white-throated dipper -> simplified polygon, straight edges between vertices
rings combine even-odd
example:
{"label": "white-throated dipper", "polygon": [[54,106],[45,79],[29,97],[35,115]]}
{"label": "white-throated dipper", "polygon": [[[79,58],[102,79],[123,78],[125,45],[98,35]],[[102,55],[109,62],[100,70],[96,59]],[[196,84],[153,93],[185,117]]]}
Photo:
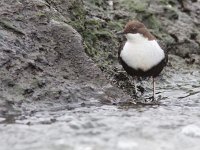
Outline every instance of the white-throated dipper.
{"label": "white-throated dipper", "polygon": [[123,31],[117,33],[119,34],[123,34],[125,35],[127,40],[125,44],[122,49],[120,49],[118,54],[120,62],[126,72],[133,77],[134,77],[135,89],[135,93],[137,96],[137,88],[136,84],[135,77],[152,77],[153,79],[153,95],[152,97],[154,101],[155,99],[155,82],[154,78],[160,74],[160,73],[166,65],[168,60],[167,55],[164,50],[160,47],[156,39],[148,30],[143,23],[142,23],[138,21],[129,21],[126,25]]}

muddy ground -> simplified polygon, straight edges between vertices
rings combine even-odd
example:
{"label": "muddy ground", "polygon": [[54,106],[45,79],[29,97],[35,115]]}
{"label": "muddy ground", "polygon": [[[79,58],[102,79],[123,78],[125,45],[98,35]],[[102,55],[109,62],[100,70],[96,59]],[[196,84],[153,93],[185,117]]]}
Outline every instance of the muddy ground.
{"label": "muddy ground", "polygon": [[[117,149],[122,150],[147,150],[199,150],[200,130],[200,117],[199,113],[200,103],[200,35],[199,27],[200,23],[200,0],[182,0],[177,1],[165,0],[157,0],[153,1],[145,0],[140,1],[134,0],[127,1],[123,0],[68,0],[20,0],[16,1],[8,0],[1,0],[0,7],[0,139],[0,149],[5,150],[47,149],[58,150],[64,149],[75,150]],[[116,32],[122,29],[125,23],[133,18],[142,21],[158,39],[164,49],[169,50],[169,62],[163,72],[156,80],[157,85],[156,92],[158,103],[151,105],[142,102],[136,103],[133,91],[134,86],[131,81],[118,63],[117,54],[120,43],[125,39],[116,36]],[[151,95],[151,80],[145,79],[141,82],[137,81],[145,90],[145,97]]]}

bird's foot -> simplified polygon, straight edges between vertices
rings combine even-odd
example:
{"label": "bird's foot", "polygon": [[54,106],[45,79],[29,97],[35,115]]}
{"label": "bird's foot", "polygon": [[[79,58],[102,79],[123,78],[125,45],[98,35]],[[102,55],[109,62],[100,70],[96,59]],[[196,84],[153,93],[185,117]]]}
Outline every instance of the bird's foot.
{"label": "bird's foot", "polygon": [[155,102],[157,101],[155,97],[153,96],[149,97],[145,100],[149,103],[150,101],[150,103]]}
{"label": "bird's foot", "polygon": [[161,101],[161,96],[159,96],[156,98],[152,96],[150,97],[149,97],[145,99],[146,103],[151,104],[159,104],[160,99]]}

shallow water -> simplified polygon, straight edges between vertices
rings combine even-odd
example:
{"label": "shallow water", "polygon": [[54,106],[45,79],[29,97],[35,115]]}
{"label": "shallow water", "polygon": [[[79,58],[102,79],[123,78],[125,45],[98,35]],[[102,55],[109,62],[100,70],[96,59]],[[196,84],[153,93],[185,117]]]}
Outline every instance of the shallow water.
{"label": "shallow water", "polygon": [[64,106],[57,105],[52,107],[53,109],[47,110],[35,111],[30,113],[18,114],[14,112],[9,115],[0,118],[0,149],[3,150],[40,150],[38,149],[47,150],[103,150],[101,149],[110,150],[169,150],[200,150],[200,112],[200,71],[197,69],[188,69],[190,70],[179,69],[178,74],[170,74],[169,79],[164,81],[160,79],[157,89],[157,96],[161,95],[161,99],[159,105],[117,105],[85,106],[66,110]]}

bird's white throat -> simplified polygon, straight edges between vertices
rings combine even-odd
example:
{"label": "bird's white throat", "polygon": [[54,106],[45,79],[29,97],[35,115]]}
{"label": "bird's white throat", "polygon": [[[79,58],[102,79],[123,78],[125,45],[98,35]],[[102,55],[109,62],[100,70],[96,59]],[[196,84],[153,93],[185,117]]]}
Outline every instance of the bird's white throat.
{"label": "bird's white throat", "polygon": [[138,34],[133,34],[129,33],[127,34],[126,35],[127,41],[133,42],[136,43],[134,42],[140,43],[141,42],[148,41],[148,39],[143,36],[144,35],[137,33]]}
{"label": "bird's white throat", "polygon": [[152,40],[150,41],[142,35],[138,33],[137,34],[133,34],[129,33],[126,35],[127,41],[124,46],[122,52],[121,50],[120,56],[125,63],[130,67],[137,70],[138,69],[142,69],[140,70],[146,71],[150,69],[159,63],[163,60],[165,56],[164,52],[158,44],[156,40]]}

